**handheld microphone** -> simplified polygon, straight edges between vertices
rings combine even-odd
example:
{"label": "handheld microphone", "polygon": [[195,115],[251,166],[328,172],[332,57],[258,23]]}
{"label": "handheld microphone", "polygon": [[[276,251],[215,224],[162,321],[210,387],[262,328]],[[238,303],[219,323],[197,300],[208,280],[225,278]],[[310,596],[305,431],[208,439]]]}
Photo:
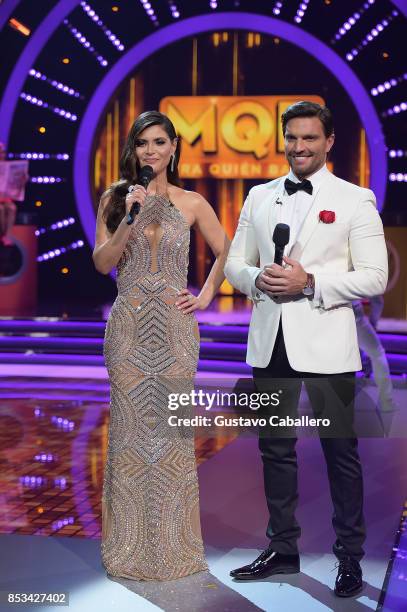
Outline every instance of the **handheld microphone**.
{"label": "handheld microphone", "polygon": [[278,223],[275,227],[273,234],[273,241],[275,245],[275,250],[274,263],[275,263],[281,266],[283,262],[284,247],[288,244],[290,237],[290,227],[283,223]]}
{"label": "handheld microphone", "polygon": [[[154,175],[154,171],[152,167],[148,165],[141,167],[138,179],[138,183],[142,185],[146,190]],[[130,226],[134,221],[135,215],[139,214],[140,208],[140,202],[134,202],[127,216],[126,223]],[[134,189],[134,185],[130,185],[127,192],[131,193]]]}

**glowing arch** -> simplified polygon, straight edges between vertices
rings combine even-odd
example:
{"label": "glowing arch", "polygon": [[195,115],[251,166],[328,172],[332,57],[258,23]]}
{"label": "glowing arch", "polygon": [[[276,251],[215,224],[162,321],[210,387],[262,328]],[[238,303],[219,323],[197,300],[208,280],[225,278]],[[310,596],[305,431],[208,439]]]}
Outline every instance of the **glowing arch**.
{"label": "glowing arch", "polygon": [[361,122],[365,129],[371,154],[371,186],[377,197],[379,209],[382,209],[387,181],[387,159],[383,133],[379,119],[370,98],[363,85],[345,62],[325,44],[297,27],[275,19],[255,14],[245,13],[220,13],[190,18],[163,28],[139,42],[122,57],[118,61],[102,80],[87,108],[79,129],[74,158],[74,182],[76,198],[81,221],[90,244],[94,241],[95,217],[89,175],[89,171],[93,140],[100,116],[114,91],[130,72],[145,59],[162,48],[181,39],[192,35],[214,30],[235,29],[255,31],[280,37],[302,48],[326,66],[340,82],[345,83],[351,98],[358,101],[358,110]]}

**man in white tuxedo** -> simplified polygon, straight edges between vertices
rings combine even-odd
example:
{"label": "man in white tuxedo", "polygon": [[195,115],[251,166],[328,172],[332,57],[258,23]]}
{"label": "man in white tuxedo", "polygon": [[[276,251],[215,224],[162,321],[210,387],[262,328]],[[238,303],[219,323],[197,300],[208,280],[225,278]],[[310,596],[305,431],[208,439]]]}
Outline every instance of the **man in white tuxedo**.
{"label": "man in white tuxedo", "polygon": [[[334,594],[344,597],[355,595],[362,589],[362,572],[359,563],[364,553],[362,546],[365,539],[362,474],[353,425],[355,373],[361,366],[352,300],[383,294],[387,283],[387,255],[382,224],[373,192],[340,179],[327,170],[326,159],[335,139],[332,116],[328,108],[310,102],[298,102],[287,109],[282,117],[286,157],[290,166],[289,174],[251,189],[244,204],[225,268],[225,274],[230,283],[254,302],[248,337],[247,362],[252,366],[255,385],[262,390],[271,387],[276,378],[287,380],[281,399],[281,413],[295,416],[302,382],[306,387],[315,416],[330,417],[333,425],[326,436],[320,428],[320,439],[327,466],[334,511],[332,522],[336,535],[333,550],[339,561]],[[265,490],[270,517],[267,530],[270,545],[254,562],[230,573],[237,580],[259,579],[278,573],[296,573],[300,567],[297,543],[301,530],[295,518],[297,499],[296,431],[276,432],[277,427],[270,427],[259,434],[259,446],[263,462]],[[272,238],[277,223],[289,224],[290,236],[282,266],[274,263],[275,250]]]}

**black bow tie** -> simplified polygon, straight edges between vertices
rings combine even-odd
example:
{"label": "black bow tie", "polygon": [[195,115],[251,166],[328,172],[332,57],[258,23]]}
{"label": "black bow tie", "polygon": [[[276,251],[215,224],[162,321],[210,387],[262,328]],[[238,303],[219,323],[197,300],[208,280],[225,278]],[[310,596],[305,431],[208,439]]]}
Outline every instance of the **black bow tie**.
{"label": "black bow tie", "polygon": [[290,196],[300,190],[303,190],[312,196],[313,191],[313,187],[311,182],[307,178],[300,182],[294,182],[287,178],[284,183],[285,189]]}

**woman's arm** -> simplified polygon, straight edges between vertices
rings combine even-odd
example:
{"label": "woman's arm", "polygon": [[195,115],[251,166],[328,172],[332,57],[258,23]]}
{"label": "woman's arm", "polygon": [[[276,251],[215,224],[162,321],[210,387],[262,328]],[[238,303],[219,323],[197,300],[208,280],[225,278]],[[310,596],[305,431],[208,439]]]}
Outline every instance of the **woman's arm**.
{"label": "woman's arm", "polygon": [[[140,185],[136,185],[134,190],[125,197],[125,214],[119,225],[113,235],[108,231],[104,218],[103,220],[103,213],[109,201],[110,196],[109,192],[105,192],[101,198],[98,210],[96,228],[95,247],[93,253],[93,259],[96,269],[103,274],[108,274],[116,265],[120,259],[126,245],[131,229],[131,225],[127,225],[126,220],[128,214],[134,202],[138,202],[142,208],[144,204],[146,196],[146,191],[144,187]],[[137,214],[134,222],[137,223]]]}
{"label": "woman's arm", "polygon": [[193,209],[195,214],[195,224],[200,231],[216,258],[209,274],[198,296],[193,300],[188,299],[189,292],[186,290],[182,291],[181,297],[176,303],[179,309],[185,313],[189,313],[199,309],[205,309],[210,303],[216,294],[225,277],[223,270],[229,250],[230,242],[213,209],[210,205],[203,197],[198,194],[194,193]]}
{"label": "woman's arm", "polygon": [[117,264],[123,252],[131,230],[131,225],[126,225],[126,217],[123,218],[113,235],[108,231],[105,221],[103,217],[103,213],[109,201],[110,193],[104,193],[101,198],[97,215],[95,245],[93,255],[93,259],[96,269],[103,274],[108,274]]}

